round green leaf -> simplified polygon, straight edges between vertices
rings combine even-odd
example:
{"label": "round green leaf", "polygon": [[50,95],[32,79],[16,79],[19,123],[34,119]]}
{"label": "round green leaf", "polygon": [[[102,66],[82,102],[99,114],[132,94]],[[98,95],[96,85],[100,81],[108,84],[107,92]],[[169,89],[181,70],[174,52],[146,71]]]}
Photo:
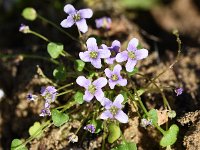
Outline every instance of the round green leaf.
{"label": "round green leaf", "polygon": [[[11,150],[28,150],[28,148],[27,147],[25,147],[25,145],[21,145],[23,142],[20,140],[19,139],[13,139],[11,144]],[[21,145],[21,146],[20,146]]]}
{"label": "round green leaf", "polygon": [[168,131],[167,130],[165,134],[160,141],[160,145],[163,147],[166,147],[172,145],[176,142],[178,133],[179,131],[179,127],[175,124],[171,125],[171,126]]}
{"label": "round green leaf", "polygon": [[32,21],[34,21],[37,17],[37,13],[35,9],[30,7],[25,8],[22,12],[22,16],[26,19]]}
{"label": "round green leaf", "polygon": [[36,122],[33,124],[34,125],[29,128],[29,132],[30,136],[34,136],[32,135],[36,136],[38,139],[40,137],[42,133],[40,132],[39,132],[35,135],[35,134],[41,126],[42,125],[38,122]]}
{"label": "round green leaf", "polygon": [[80,72],[84,69],[85,65],[85,64],[86,63],[81,60],[77,59],[76,61],[75,59],[75,67],[74,65],[75,69],[76,70]]}
{"label": "round green leaf", "polygon": [[121,135],[121,131],[119,127],[118,125],[117,127],[117,125],[113,123],[109,125],[108,129],[109,131],[108,142],[111,143],[115,142]]}
{"label": "round green leaf", "polygon": [[155,109],[151,109],[148,113],[149,120],[150,119],[151,119],[153,124],[157,124],[158,120],[157,111]]}
{"label": "round green leaf", "polygon": [[82,104],[84,102],[83,97],[83,93],[79,91],[77,91],[74,96],[75,102],[79,103],[77,104]]}
{"label": "round green leaf", "polygon": [[59,127],[65,123],[69,120],[69,116],[66,114],[61,112],[56,109],[53,109],[51,113],[53,122],[55,126]]}
{"label": "round green leaf", "polygon": [[110,150],[137,150],[137,147],[135,143],[131,142],[127,142],[122,144],[121,144],[116,147]]}
{"label": "round green leaf", "polygon": [[50,56],[55,59],[59,57],[59,56],[62,52],[64,48],[65,47],[61,44],[56,43],[52,42],[50,42],[47,46],[47,50]]}
{"label": "round green leaf", "polygon": [[55,68],[53,72],[53,76],[58,80],[63,81],[66,79],[67,75],[66,68],[62,65],[58,66],[60,67]]}

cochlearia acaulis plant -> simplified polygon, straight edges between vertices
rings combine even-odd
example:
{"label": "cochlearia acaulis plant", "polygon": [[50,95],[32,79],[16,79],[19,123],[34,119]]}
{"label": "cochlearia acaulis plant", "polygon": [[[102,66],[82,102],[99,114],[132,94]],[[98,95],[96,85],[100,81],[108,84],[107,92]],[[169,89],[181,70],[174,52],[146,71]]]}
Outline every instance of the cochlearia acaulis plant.
{"label": "cochlearia acaulis plant", "polygon": [[[79,55],[73,55],[66,51],[63,44],[51,41],[46,37],[30,29],[28,25],[21,24],[19,31],[26,34],[32,34],[37,36],[47,42],[47,51],[51,58],[43,58],[56,66],[53,72],[54,79],[50,79],[43,73],[42,69],[38,66],[38,75],[45,80],[45,84],[41,87],[41,91],[27,92],[27,102],[36,105],[43,102],[43,106],[38,114],[42,119],[32,125],[29,130],[30,137],[26,140],[14,139],[11,145],[11,149],[27,149],[33,139],[39,139],[44,138],[45,132],[52,126],[60,128],[59,133],[67,142],[66,147],[69,143],[73,144],[79,141],[80,145],[82,141],[87,140],[87,136],[91,137],[91,134],[101,137],[101,149],[107,149],[109,147],[115,150],[122,149],[133,150],[137,149],[137,144],[133,141],[127,141],[123,131],[129,126],[138,126],[130,123],[133,118],[132,111],[135,111],[138,115],[139,125],[144,128],[157,129],[161,133],[160,143],[161,147],[170,148],[176,141],[179,129],[175,123],[169,126],[169,122],[164,122],[167,126],[164,130],[159,121],[159,117],[158,110],[153,108],[148,110],[141,96],[153,91],[149,85],[154,85],[161,94],[163,98],[163,110],[167,112],[166,118],[172,119],[176,116],[176,112],[172,110],[165,96],[163,89],[157,85],[156,80],[169,69],[173,67],[174,63],[168,68],[164,70],[158,75],[150,79],[140,72],[140,68],[136,67],[139,61],[142,67],[144,59],[148,59],[149,51],[141,46],[139,40],[135,37],[126,40],[127,45],[121,43],[119,38],[112,41],[109,40],[108,34],[103,34],[108,40],[98,40],[102,38],[97,35],[84,35],[89,29],[86,21],[92,18],[94,12],[88,8],[77,10],[70,4],[64,5],[64,11],[67,17],[58,25],[38,14],[34,8],[25,8],[22,13],[23,17],[28,20],[33,21],[37,18],[51,25],[80,45],[79,49],[72,49]],[[102,16],[104,17],[95,19],[96,29],[102,32],[109,32],[112,28],[112,19],[107,16]],[[77,28],[80,38],[77,38],[67,32],[74,24]],[[147,81],[145,85],[136,86],[135,79],[137,75],[142,77]],[[177,38],[179,48],[177,58],[175,62],[179,59],[181,42],[177,32],[174,32]],[[184,89],[180,87],[176,87],[171,91],[175,91],[177,96],[181,95]],[[68,127],[78,120],[79,122],[79,127],[74,129]],[[67,64],[59,60],[61,57],[67,60]]]}

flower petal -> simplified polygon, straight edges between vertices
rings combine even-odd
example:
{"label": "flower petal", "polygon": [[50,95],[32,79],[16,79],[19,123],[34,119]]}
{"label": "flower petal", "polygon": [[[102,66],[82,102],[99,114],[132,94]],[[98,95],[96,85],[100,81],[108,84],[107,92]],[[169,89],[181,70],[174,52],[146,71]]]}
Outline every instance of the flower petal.
{"label": "flower petal", "polygon": [[102,59],[91,59],[91,63],[94,67],[99,69],[100,68],[102,67],[101,60]]}
{"label": "flower petal", "polygon": [[136,59],[139,60],[146,58],[148,55],[148,50],[144,49],[140,49],[140,50],[135,51]]}
{"label": "flower petal", "polygon": [[96,79],[92,84],[96,86],[96,88],[100,88],[104,87],[107,83],[107,79],[103,77],[99,77],[101,78]]}
{"label": "flower petal", "polygon": [[115,60],[115,57],[111,58],[106,58],[105,61],[107,64],[113,64]]}
{"label": "flower petal", "polygon": [[120,42],[118,40],[114,40],[112,43],[111,47],[119,47],[120,49],[121,45]]}
{"label": "flower petal", "polygon": [[68,5],[65,5],[64,10],[67,14],[74,14],[76,11],[74,7],[70,4],[66,4]]}
{"label": "flower petal", "polygon": [[109,85],[110,89],[114,89],[114,88],[117,83],[116,81],[111,81],[113,80],[109,79]]}
{"label": "flower petal", "polygon": [[124,98],[122,94],[119,94],[115,99],[113,103],[113,106],[115,106],[120,109],[122,108],[122,104],[121,104],[124,100]]}
{"label": "flower petal", "polygon": [[112,71],[108,68],[106,68],[104,72],[105,72],[106,76],[109,78],[111,78],[112,74]]}
{"label": "flower petal", "polygon": [[84,95],[83,98],[85,101],[89,102],[93,99],[94,95],[93,95],[87,90],[86,90]]}
{"label": "flower petal", "polygon": [[109,58],[111,54],[110,50],[102,49],[100,49],[98,50],[99,58]]}
{"label": "flower petal", "polygon": [[94,95],[95,96],[97,100],[101,102],[104,97],[104,91],[103,93],[102,89],[97,89]]}
{"label": "flower petal", "polygon": [[88,78],[87,80],[84,76],[80,76],[76,79],[76,83],[81,86],[87,89],[90,84],[91,86],[91,82]]}
{"label": "flower petal", "polygon": [[91,52],[87,51],[85,52],[80,52],[79,55],[80,59],[84,61],[85,62],[90,62],[90,57],[89,53]]}
{"label": "flower petal", "polygon": [[128,60],[125,66],[127,71],[130,72],[132,72],[137,62],[137,60],[128,59]]}
{"label": "flower petal", "polygon": [[103,105],[106,109],[110,109],[110,108],[112,105],[112,101],[111,101],[107,98],[104,97],[101,101],[100,100],[102,107]]}
{"label": "flower petal", "polygon": [[112,113],[108,110],[104,111],[100,116],[100,120],[101,119],[105,120],[109,118],[113,118],[113,117]]}
{"label": "flower petal", "polygon": [[93,14],[93,11],[90,9],[82,9],[78,11],[78,14],[80,14],[81,18],[91,18]]}
{"label": "flower petal", "polygon": [[122,86],[126,86],[127,84],[127,79],[122,79],[118,80],[117,84],[121,85]]}
{"label": "flower petal", "polygon": [[117,54],[116,57],[116,61],[119,62],[123,62],[127,60],[128,58],[128,52],[127,51],[123,51],[123,52]]}
{"label": "flower petal", "polygon": [[138,39],[134,38],[133,39],[132,38],[128,44],[127,50],[129,51],[132,50],[136,50],[139,42]]}
{"label": "flower petal", "polygon": [[96,39],[92,37],[90,38],[86,41],[86,43],[88,50],[92,51],[97,50],[98,50],[98,45],[97,47]]}
{"label": "flower petal", "polygon": [[114,116],[119,122],[123,123],[127,123],[128,121],[128,116],[121,110],[119,110],[117,114]]}
{"label": "flower petal", "polygon": [[120,64],[118,64],[114,67],[113,72],[113,73],[118,75],[119,76],[120,76],[120,72],[122,69],[122,68]]}
{"label": "flower petal", "polygon": [[67,28],[71,27],[75,22],[74,21],[72,17],[73,16],[68,16],[66,20],[65,18],[60,24],[62,27]]}
{"label": "flower petal", "polygon": [[86,33],[88,31],[88,27],[85,19],[82,19],[78,21],[77,20],[76,24],[78,28],[82,33]]}

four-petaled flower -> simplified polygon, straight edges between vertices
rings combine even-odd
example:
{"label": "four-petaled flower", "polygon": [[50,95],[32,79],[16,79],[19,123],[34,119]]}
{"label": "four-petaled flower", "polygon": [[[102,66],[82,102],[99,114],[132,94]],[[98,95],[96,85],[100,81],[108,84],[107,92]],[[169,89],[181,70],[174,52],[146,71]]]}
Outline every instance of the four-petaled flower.
{"label": "four-petaled flower", "polygon": [[101,103],[105,108],[106,109],[100,116],[100,118],[105,120],[109,118],[112,119],[116,119],[120,122],[123,123],[127,123],[128,121],[128,116],[121,110],[123,105],[121,103],[123,102],[124,98],[120,93],[115,99],[114,102],[110,101],[109,99],[105,98],[101,101],[104,101]]}
{"label": "four-petaled flower", "polygon": [[105,62],[108,64],[113,64],[116,58],[116,56],[119,52],[119,50],[121,46],[120,42],[118,40],[114,40],[112,43],[111,47],[108,47],[104,44],[103,44],[100,46],[104,49],[109,49],[111,53],[111,56],[110,57],[105,59]]}
{"label": "four-petaled flower", "polygon": [[127,50],[123,51],[122,52],[117,54],[116,59],[117,62],[123,62],[127,60],[127,62],[125,66],[127,71],[130,72],[132,72],[138,60],[140,60],[146,58],[148,55],[148,50],[144,49],[139,49],[139,50],[137,49],[138,43],[138,39],[134,38],[128,43],[128,45]]}
{"label": "four-petaled flower", "polygon": [[92,65],[96,68],[101,68],[102,66],[101,62],[101,58],[109,58],[111,54],[109,50],[107,49],[98,49],[97,42],[96,44],[96,39],[94,38],[89,38],[86,43],[88,51],[82,52],[79,53],[79,55],[80,59],[84,61],[85,62],[91,62]]}
{"label": "four-petaled flower", "polygon": [[85,126],[84,129],[92,133],[94,133],[96,129],[94,125],[93,124],[89,124]]}
{"label": "four-petaled flower", "polygon": [[121,75],[120,76],[120,72],[122,69],[121,65],[117,64],[114,68],[112,72],[109,68],[107,68],[105,69],[105,73],[106,75],[109,79],[109,85],[111,89],[114,89],[115,85],[118,84],[122,86],[126,86],[127,84],[127,79],[123,79]]}
{"label": "four-petaled flower", "polygon": [[93,11],[90,9],[86,9],[76,10],[71,4],[67,4],[64,8],[64,10],[68,15],[69,13],[69,16],[61,22],[61,26],[67,28],[71,27],[74,23],[75,23],[80,31],[84,33],[88,31],[88,27],[86,21],[85,17],[86,18],[91,18],[93,14]]}
{"label": "four-petaled flower", "polygon": [[42,87],[41,90],[41,94],[44,98],[46,101],[47,102],[49,103],[54,102],[57,94],[57,91],[54,86],[48,86],[46,87]]}
{"label": "four-petaled flower", "polygon": [[95,20],[96,26],[98,28],[103,28],[109,30],[111,28],[111,24],[112,22],[110,17],[103,17]]}
{"label": "four-petaled flower", "polygon": [[76,83],[81,86],[85,88],[86,90],[84,95],[83,98],[85,101],[90,102],[95,96],[98,101],[101,101],[104,96],[104,94],[101,88],[105,86],[107,83],[107,79],[103,77],[101,77],[92,82],[90,81],[92,80],[87,79],[83,76],[80,76],[76,79]]}

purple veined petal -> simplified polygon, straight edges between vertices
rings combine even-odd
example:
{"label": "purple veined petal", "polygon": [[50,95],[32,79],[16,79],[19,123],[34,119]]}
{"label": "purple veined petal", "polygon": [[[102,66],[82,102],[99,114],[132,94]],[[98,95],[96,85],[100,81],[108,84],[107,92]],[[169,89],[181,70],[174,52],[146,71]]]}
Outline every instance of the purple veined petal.
{"label": "purple veined petal", "polygon": [[97,89],[94,95],[95,96],[97,100],[101,102],[101,101],[104,97],[104,91],[103,93],[102,89]]}
{"label": "purple veined petal", "polygon": [[96,39],[92,37],[90,38],[86,41],[86,43],[88,50],[92,51],[97,50],[98,50],[98,45],[97,47]]}
{"label": "purple veined petal", "polygon": [[128,60],[125,66],[126,67],[126,71],[131,72],[132,72],[137,62],[137,60],[128,59]]}
{"label": "purple veined petal", "polygon": [[103,20],[101,19],[96,19],[95,22],[97,28],[101,28],[103,23]]}
{"label": "purple veined petal", "polygon": [[84,76],[80,76],[76,79],[76,83],[81,86],[87,89],[90,84],[91,86],[91,82],[88,78],[87,80]]}
{"label": "purple veined petal", "polygon": [[68,5],[65,5],[64,10],[67,14],[74,14],[76,11],[74,7],[70,4],[66,4]]}
{"label": "purple veined petal", "polygon": [[82,19],[78,21],[77,20],[76,24],[78,28],[82,33],[86,33],[88,31],[88,27],[85,19]]}
{"label": "purple veined petal", "polygon": [[103,50],[104,49],[108,50],[108,46],[104,44],[100,44],[102,45],[100,46]]}
{"label": "purple veined petal", "polygon": [[87,90],[86,89],[84,96],[83,95],[83,100],[89,102],[93,99],[94,95],[93,95]]}
{"label": "purple veined petal", "polygon": [[65,18],[60,24],[62,27],[67,28],[71,27],[75,22],[74,21],[72,17],[73,16],[68,16],[66,20]]}
{"label": "purple veined petal", "polygon": [[101,58],[109,58],[111,54],[110,50],[103,49],[99,49],[98,51],[100,59]]}
{"label": "purple veined petal", "polygon": [[146,58],[148,55],[148,50],[144,49],[140,49],[140,50],[135,51],[136,59],[139,60]]}
{"label": "purple veined petal", "polygon": [[124,100],[124,98],[122,94],[119,94],[115,99],[113,103],[113,107],[114,106],[120,109],[122,108],[122,104],[121,104]]}
{"label": "purple veined petal", "polygon": [[117,54],[116,57],[116,61],[119,62],[123,62],[127,60],[128,58],[128,52],[127,51],[123,51],[123,52]]}
{"label": "purple veined petal", "polygon": [[122,79],[118,80],[117,84],[121,85],[122,86],[126,86],[127,84],[127,79]]}
{"label": "purple veined petal", "polygon": [[102,107],[103,105],[106,109],[110,109],[110,108],[112,105],[112,101],[111,101],[107,98],[103,97],[105,98],[102,98],[101,102],[100,100]]}
{"label": "purple veined petal", "polygon": [[111,78],[112,74],[112,71],[108,68],[106,68],[104,72],[105,72],[106,76],[109,78]]}
{"label": "purple veined petal", "polygon": [[80,14],[81,18],[91,18],[93,14],[93,11],[90,9],[82,9],[80,10],[76,13]]}
{"label": "purple veined petal", "polygon": [[105,61],[107,64],[113,64],[115,60],[115,57],[111,57],[113,58],[106,58]]}
{"label": "purple veined petal", "polygon": [[96,79],[92,84],[96,86],[96,88],[100,88],[104,87],[107,83],[107,79],[103,77],[99,77],[101,78]]}
{"label": "purple veined petal", "polygon": [[116,47],[116,46],[120,48],[121,46],[120,42],[118,40],[114,40],[112,43],[111,47]]}
{"label": "purple veined petal", "polygon": [[114,116],[116,120],[117,119],[119,122],[123,123],[127,123],[128,121],[128,116],[121,110],[119,110],[117,114]]}
{"label": "purple veined petal", "polygon": [[105,119],[111,118],[112,120],[113,116],[112,113],[108,110],[104,111],[100,116],[100,119],[107,120]]}
{"label": "purple veined petal", "polygon": [[91,63],[95,68],[100,69],[102,67],[101,60],[102,59],[91,59]]}
{"label": "purple veined petal", "polygon": [[136,50],[139,42],[138,39],[134,38],[133,39],[132,38],[128,44],[127,50],[129,51],[132,50]]}
{"label": "purple veined petal", "polygon": [[47,92],[46,89],[46,87],[42,86],[40,92],[42,96],[45,96]]}
{"label": "purple veined petal", "polygon": [[80,52],[79,55],[80,59],[84,61],[85,62],[90,62],[91,61],[90,58],[90,52],[88,51],[84,52]]}
{"label": "purple veined petal", "polygon": [[109,85],[110,89],[114,89],[114,88],[117,83],[116,81],[111,81],[113,80],[109,79]]}
{"label": "purple veined petal", "polygon": [[119,76],[120,76],[120,72],[122,69],[122,68],[120,64],[118,64],[114,67],[113,72],[113,73],[118,75]]}

